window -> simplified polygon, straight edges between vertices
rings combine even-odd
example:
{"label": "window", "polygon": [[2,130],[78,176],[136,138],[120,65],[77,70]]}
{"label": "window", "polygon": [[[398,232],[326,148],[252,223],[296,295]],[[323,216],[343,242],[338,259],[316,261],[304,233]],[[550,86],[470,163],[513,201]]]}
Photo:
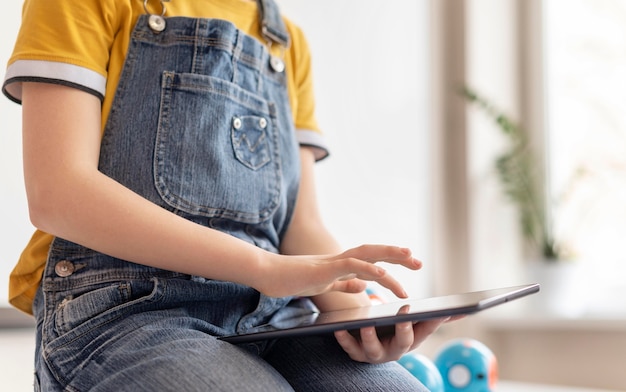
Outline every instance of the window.
{"label": "window", "polygon": [[548,164],[549,191],[554,207],[553,221],[556,236],[571,250],[573,257],[583,263],[587,278],[595,285],[604,289],[603,296],[607,297],[622,284],[619,276],[626,273],[626,251],[623,244],[626,237],[626,3],[620,0],[544,0],[545,29],[544,46],[545,51],[546,115],[548,134],[546,141]]}

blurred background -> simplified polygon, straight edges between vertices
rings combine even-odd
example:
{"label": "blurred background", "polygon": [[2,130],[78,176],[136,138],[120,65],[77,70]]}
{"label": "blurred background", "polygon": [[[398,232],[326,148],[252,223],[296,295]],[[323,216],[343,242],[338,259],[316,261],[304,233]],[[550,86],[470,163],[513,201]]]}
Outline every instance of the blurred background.
{"label": "blurred background", "polygon": [[[456,337],[476,338],[489,346],[500,362],[501,391],[542,390],[626,390],[623,368],[626,358],[626,252],[622,244],[626,231],[626,5],[622,0],[390,0],[385,2],[279,0],[283,12],[302,27],[312,47],[318,118],[331,146],[331,156],[318,164],[319,197],[328,224],[345,247],[371,242],[409,246],[425,265],[423,271],[409,273],[390,267],[414,298],[537,282],[542,283],[542,293],[445,326],[418,350],[431,358],[444,343]],[[0,102],[0,264],[0,387],[12,391],[32,390],[33,321],[8,307],[7,277],[33,229],[29,224],[22,179],[19,106],[3,98]],[[19,25],[21,1],[4,3],[1,19],[0,65],[8,61]]]}

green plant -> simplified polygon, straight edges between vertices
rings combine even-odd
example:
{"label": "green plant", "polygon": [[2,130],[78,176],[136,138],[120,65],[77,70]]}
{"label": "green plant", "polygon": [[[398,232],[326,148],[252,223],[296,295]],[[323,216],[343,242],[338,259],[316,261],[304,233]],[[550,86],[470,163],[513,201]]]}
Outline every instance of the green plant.
{"label": "green plant", "polygon": [[554,261],[560,258],[560,249],[554,237],[549,212],[543,191],[541,168],[529,144],[527,133],[500,110],[474,91],[466,87],[462,91],[462,95],[471,103],[476,105],[490,117],[510,142],[507,150],[496,158],[495,167],[499,179],[505,194],[518,208],[520,228],[525,239],[540,252],[544,259]]}

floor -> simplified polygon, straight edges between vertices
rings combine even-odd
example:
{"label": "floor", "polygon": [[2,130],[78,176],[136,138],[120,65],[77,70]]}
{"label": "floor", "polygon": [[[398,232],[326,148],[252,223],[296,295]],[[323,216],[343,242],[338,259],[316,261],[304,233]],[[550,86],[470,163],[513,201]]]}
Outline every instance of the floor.
{"label": "floor", "polygon": [[548,386],[544,385],[523,383],[511,382],[503,381],[498,384],[495,392],[620,392],[618,391],[611,391],[596,389],[592,389],[569,387]]}
{"label": "floor", "polygon": [[8,329],[0,330],[0,390],[5,391],[18,392],[33,391],[33,366],[34,338],[34,331],[27,328],[25,329]]}
{"label": "floor", "polygon": [[[32,376],[33,372],[32,359],[32,354],[34,350],[33,334],[33,330],[28,328],[22,329],[0,329],[0,390],[4,391],[19,392],[33,391]],[[536,385],[502,381],[498,384],[496,392],[607,392],[598,390],[582,389],[568,387],[552,387],[541,385]]]}

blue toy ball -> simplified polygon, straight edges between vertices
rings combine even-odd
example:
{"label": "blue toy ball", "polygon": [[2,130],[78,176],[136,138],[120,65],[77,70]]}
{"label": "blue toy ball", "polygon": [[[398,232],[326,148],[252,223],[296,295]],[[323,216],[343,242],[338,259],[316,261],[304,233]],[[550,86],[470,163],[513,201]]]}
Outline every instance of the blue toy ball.
{"label": "blue toy ball", "polygon": [[458,339],[450,342],[442,348],[436,357],[434,362],[442,377],[446,392],[494,392],[498,376],[498,370],[496,358],[492,351],[482,343],[472,339]]}
{"label": "blue toy ball", "polygon": [[432,361],[423,355],[415,353],[409,353],[400,358],[398,362],[423,384],[430,392],[445,392],[443,379],[439,371]]}

